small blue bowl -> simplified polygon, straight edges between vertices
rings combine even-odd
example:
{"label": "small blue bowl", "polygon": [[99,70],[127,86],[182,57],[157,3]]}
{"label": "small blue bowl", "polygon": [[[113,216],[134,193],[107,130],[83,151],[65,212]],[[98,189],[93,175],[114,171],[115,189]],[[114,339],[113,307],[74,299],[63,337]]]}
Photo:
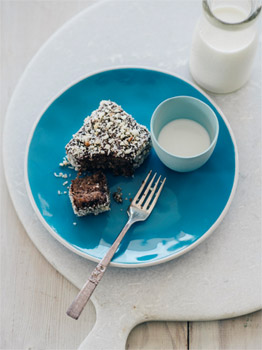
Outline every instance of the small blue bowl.
{"label": "small blue bowl", "polygon": [[[217,141],[219,130],[219,124],[216,115],[210,107],[202,101],[192,97],[186,96],[179,96],[177,97],[169,98],[161,103],[155,110],[152,116],[150,126],[153,146],[159,158],[168,168],[180,172],[187,172],[195,170],[199,168],[206,163],[212,154]],[[160,132],[165,125],[174,120],[183,118],[192,120],[198,123],[205,128],[209,135],[210,139],[210,145],[206,150],[199,154],[187,157],[175,155],[167,151],[159,144],[158,139]]]}

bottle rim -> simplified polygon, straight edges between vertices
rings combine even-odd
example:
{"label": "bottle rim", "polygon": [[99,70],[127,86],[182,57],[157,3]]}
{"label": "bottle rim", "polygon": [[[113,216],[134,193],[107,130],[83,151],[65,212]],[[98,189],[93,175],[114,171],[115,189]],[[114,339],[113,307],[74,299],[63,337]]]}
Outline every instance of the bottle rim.
{"label": "bottle rim", "polygon": [[251,4],[251,8],[250,12],[245,19],[239,22],[230,22],[224,21],[217,17],[212,10],[211,5],[212,0],[202,0],[202,6],[207,19],[213,24],[221,28],[226,29],[234,30],[245,29],[243,28],[250,26],[257,19],[259,14],[260,14],[262,5],[261,6],[261,1],[251,0],[250,0]]}

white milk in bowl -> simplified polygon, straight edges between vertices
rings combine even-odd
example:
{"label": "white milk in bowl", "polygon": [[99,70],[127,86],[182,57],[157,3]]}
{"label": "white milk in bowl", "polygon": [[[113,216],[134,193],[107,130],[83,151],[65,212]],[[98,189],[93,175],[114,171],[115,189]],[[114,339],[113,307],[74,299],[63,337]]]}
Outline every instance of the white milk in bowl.
{"label": "white milk in bowl", "polygon": [[177,119],[170,122],[162,128],[159,134],[158,139],[159,144],[163,148],[168,152],[176,156],[183,157],[193,157],[202,153],[208,149],[210,145],[210,138],[208,133],[204,127],[198,123],[194,121],[189,119]]}
{"label": "white milk in bowl", "polygon": [[[202,16],[198,23],[194,33],[190,61],[190,70],[193,77],[198,84],[210,91],[218,93],[225,93],[233,91],[241,87],[249,78],[258,41],[258,37],[256,25],[251,25],[243,24],[249,16],[249,12],[243,8],[235,6],[224,6],[222,7],[216,7],[212,9],[212,13],[215,18],[214,24],[206,16]],[[218,21],[218,26],[215,22]]]}

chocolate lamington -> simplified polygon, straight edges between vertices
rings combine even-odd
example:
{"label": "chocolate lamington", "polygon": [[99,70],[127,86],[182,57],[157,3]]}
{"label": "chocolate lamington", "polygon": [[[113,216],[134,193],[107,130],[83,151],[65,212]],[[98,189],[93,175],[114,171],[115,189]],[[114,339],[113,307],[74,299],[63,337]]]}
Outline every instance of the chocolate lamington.
{"label": "chocolate lamington", "polygon": [[74,213],[78,216],[84,216],[88,214],[92,214],[96,215],[106,211],[110,210],[110,200],[109,191],[105,175],[101,171],[90,176],[86,176],[82,178],[79,177],[71,181],[71,185],[69,191],[69,195],[72,205]]}
{"label": "chocolate lamington", "polygon": [[135,169],[141,165],[149,153],[151,146],[151,139],[149,131],[145,126],[138,124],[132,116],[127,113],[118,105],[111,101],[101,101],[99,108],[84,120],[84,124],[80,129],[73,137],[66,146],[66,151],[68,160],[77,171],[97,169],[111,169],[117,175],[122,175],[129,176],[133,174]]}

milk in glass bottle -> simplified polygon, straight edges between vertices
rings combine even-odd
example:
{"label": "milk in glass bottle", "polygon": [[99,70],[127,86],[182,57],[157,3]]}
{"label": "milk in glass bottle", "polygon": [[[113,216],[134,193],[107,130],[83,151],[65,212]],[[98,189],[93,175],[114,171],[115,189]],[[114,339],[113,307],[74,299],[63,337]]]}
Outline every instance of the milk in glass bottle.
{"label": "milk in glass bottle", "polygon": [[261,2],[250,0],[202,0],[202,6],[203,10],[202,15],[197,24],[193,37],[190,60],[190,71],[195,81],[201,86],[207,90],[217,93],[228,93],[238,89],[246,83],[249,78],[258,42],[258,27],[256,20],[261,10]]}

